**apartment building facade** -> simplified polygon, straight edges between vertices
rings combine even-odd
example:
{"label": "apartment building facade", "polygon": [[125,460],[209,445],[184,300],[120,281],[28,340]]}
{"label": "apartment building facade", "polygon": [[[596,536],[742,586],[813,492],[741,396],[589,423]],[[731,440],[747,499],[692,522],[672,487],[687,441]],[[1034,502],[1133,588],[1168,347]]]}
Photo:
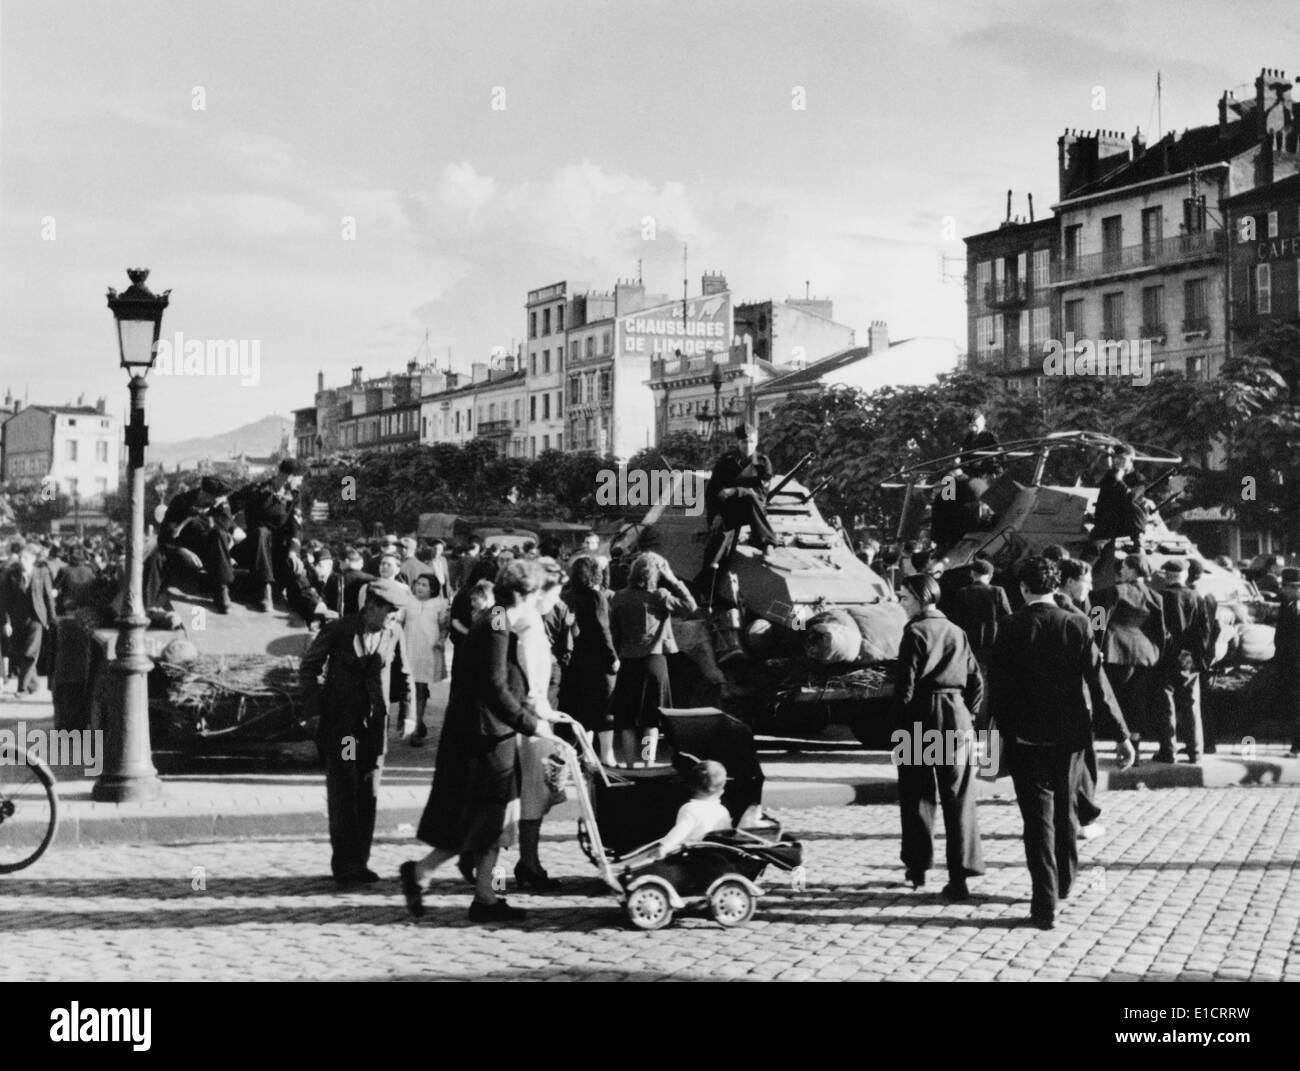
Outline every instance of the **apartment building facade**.
{"label": "apartment building facade", "polygon": [[121,455],[122,433],[120,420],[106,412],[106,399],[101,398],[95,406],[78,405],[56,406],[20,406],[5,421],[0,433],[5,481],[19,488],[49,487],[87,507],[101,506],[106,493],[118,490],[121,480]]}

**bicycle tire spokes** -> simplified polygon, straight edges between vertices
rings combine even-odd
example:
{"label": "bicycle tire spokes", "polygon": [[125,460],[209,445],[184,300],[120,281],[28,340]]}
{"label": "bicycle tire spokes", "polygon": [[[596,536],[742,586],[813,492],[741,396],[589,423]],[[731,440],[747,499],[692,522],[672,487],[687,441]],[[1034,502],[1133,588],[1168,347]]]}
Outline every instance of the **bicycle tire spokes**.
{"label": "bicycle tire spokes", "polygon": [[32,864],[46,849],[53,838],[57,819],[57,803],[52,776],[40,766],[25,763],[0,765],[0,873],[16,871]]}

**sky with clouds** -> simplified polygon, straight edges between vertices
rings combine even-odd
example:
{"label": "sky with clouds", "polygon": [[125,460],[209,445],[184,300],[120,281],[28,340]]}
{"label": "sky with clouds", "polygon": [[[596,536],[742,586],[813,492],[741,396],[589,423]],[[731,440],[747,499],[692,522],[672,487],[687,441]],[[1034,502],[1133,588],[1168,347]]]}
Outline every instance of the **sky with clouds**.
{"label": "sky with clouds", "polygon": [[[1248,16],[1211,2],[872,2],[539,0],[447,2],[88,2],[0,0],[0,386],[47,404],[106,394],[119,409],[125,396],[104,290],[126,287],[125,267],[148,266],[155,289],[173,289],[164,335],[259,340],[260,383],[164,376],[152,379],[149,416],[156,441],[208,434],[310,403],[318,369],[335,385],[358,363],[371,375],[404,367],[428,334],[435,357],[460,369],[523,336],[525,291],[567,278],[606,289],[641,270],[649,290],[679,293],[685,241],[693,293],[704,269],[724,271],[737,301],[802,295],[806,280],[863,339],[871,320],[887,320],[892,336],[948,335],[965,344],[963,289],[940,278],[940,254],[962,258],[961,236],[992,228],[1004,217],[1006,189],[1033,194],[1040,215],[1056,200],[1056,139],[1066,126],[1155,132],[1155,71],[1162,71],[1164,130],[1214,122],[1219,93],[1252,81],[1262,67],[1300,68],[1279,43],[1300,41],[1295,4],[1253,3]],[[654,241],[641,237],[645,216],[656,220]],[[343,239],[343,217],[355,218],[355,240]],[[1094,110],[1095,86],[1105,89],[1105,111]],[[798,86],[807,107],[791,107]]]}

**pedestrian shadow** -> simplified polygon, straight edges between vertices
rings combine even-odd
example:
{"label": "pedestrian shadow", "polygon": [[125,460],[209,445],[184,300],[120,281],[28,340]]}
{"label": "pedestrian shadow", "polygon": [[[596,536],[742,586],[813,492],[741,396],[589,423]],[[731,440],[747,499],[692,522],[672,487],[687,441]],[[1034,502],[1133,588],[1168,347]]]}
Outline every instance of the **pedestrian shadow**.
{"label": "pedestrian shadow", "polygon": [[[799,925],[820,925],[837,924],[883,926],[894,924],[952,930],[972,928],[979,929],[1012,929],[1030,926],[1027,904],[1024,918],[1000,916],[987,918],[967,915],[925,915],[874,913],[869,915],[828,917],[825,913],[775,910],[765,909],[762,905],[755,917],[756,921],[772,923],[789,923]],[[1012,901],[1024,904],[1026,901]]]}

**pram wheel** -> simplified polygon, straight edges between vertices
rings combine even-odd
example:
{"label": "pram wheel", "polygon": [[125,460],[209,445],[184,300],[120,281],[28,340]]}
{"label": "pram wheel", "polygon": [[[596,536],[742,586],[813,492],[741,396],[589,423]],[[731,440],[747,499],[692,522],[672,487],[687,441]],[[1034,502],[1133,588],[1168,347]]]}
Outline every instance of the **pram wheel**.
{"label": "pram wheel", "polygon": [[633,926],[642,930],[657,930],[670,924],[673,918],[673,911],[667,893],[657,885],[650,884],[638,887],[629,894],[626,906],[627,917]]}
{"label": "pram wheel", "polygon": [[755,915],[757,903],[753,893],[739,880],[724,880],[715,887],[709,897],[709,910],[714,920],[724,927],[738,926],[747,922]]}

